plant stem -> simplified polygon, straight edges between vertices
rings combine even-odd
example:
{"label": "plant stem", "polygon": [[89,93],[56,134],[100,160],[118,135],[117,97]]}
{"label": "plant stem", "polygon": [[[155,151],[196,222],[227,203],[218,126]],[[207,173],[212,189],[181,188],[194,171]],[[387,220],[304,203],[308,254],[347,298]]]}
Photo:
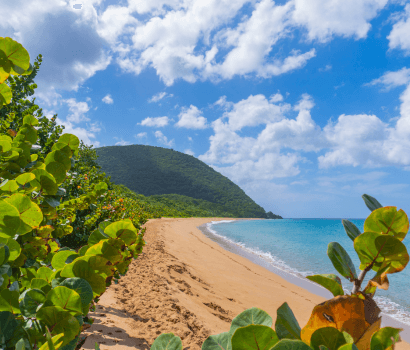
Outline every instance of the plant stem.
{"label": "plant stem", "polygon": [[372,269],[373,265],[375,260],[373,262],[362,271],[361,272],[358,278],[354,282],[354,286],[352,292],[352,294],[356,294],[359,290],[366,274],[366,273]]}

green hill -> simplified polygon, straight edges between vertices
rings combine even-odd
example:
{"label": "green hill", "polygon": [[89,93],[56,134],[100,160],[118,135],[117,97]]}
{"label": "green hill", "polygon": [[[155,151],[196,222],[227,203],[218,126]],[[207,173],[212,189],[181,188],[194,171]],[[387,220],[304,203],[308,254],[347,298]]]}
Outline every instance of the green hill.
{"label": "green hill", "polygon": [[266,218],[267,214],[263,208],[258,205],[235,184],[206,164],[192,156],[169,149],[159,147],[139,145],[132,145],[128,146],[113,146],[97,148],[96,152],[98,156],[97,162],[114,183],[124,185],[134,192],[148,196],[155,196],[156,201],[166,201],[178,199],[193,203],[194,199],[200,200],[201,206],[210,210],[214,207],[219,212],[224,211],[238,217],[251,217]]}

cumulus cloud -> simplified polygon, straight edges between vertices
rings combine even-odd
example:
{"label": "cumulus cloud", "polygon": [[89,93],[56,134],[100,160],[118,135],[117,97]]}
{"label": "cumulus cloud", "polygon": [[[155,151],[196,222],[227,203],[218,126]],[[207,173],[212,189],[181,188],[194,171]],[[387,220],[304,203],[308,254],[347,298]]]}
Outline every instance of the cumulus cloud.
{"label": "cumulus cloud", "polygon": [[410,29],[410,4],[406,4],[405,8],[398,21],[394,24],[392,29],[388,37],[389,43],[389,49],[395,49],[395,48],[404,50],[408,56],[410,53],[410,39],[409,35]]}
{"label": "cumulus cloud", "polygon": [[[130,142],[126,141],[125,141],[122,139],[119,140],[119,141],[114,144],[117,146],[121,146],[130,145]],[[119,138],[114,138],[117,139]]]}
{"label": "cumulus cloud", "polygon": [[384,85],[386,91],[387,91],[395,87],[403,85],[407,85],[410,81],[410,69],[405,67],[403,67],[403,68],[397,71],[389,71],[379,78],[373,80],[369,83],[364,85],[370,86],[373,85]]}
{"label": "cumulus cloud", "polygon": [[163,117],[148,117],[144,119],[141,123],[138,123],[139,125],[151,127],[163,127],[169,124],[169,118],[166,116]]}
{"label": "cumulus cloud", "polygon": [[142,138],[147,137],[147,132],[143,132],[139,133],[136,135],[134,136],[137,138]]}
{"label": "cumulus cloud", "polygon": [[189,155],[194,156],[194,152],[190,149],[186,149],[185,151],[184,149],[184,153]]}
{"label": "cumulus cloud", "polygon": [[152,98],[148,100],[149,103],[156,102],[157,102],[164,98],[167,94],[166,92],[161,92],[153,96],[152,97]]}
{"label": "cumulus cloud", "polygon": [[323,42],[331,40],[334,36],[353,37],[357,39],[365,38],[371,27],[369,22],[377,16],[378,12],[386,6],[389,0],[312,0],[308,1],[302,0],[294,0],[294,10],[292,13],[292,17],[295,23],[307,29],[307,38],[310,40],[317,40]]}
{"label": "cumulus cloud", "polygon": [[109,104],[113,104],[114,101],[113,100],[110,94],[107,94],[102,100],[104,103]]}
{"label": "cumulus cloud", "polygon": [[178,117],[179,117],[179,121],[175,124],[175,126],[180,128],[195,129],[204,129],[208,127],[207,124],[207,120],[206,118],[202,116],[202,112],[195,106],[191,105],[190,106],[189,108],[183,108],[181,112]]}
{"label": "cumulus cloud", "polygon": [[89,107],[87,102],[77,102],[75,98],[71,98],[61,101],[68,105],[69,111],[70,112],[67,117],[66,116],[67,121],[74,123],[79,123],[83,121],[88,121],[89,119],[85,114],[89,111],[90,107]]}
{"label": "cumulus cloud", "polygon": [[172,147],[174,144],[174,139],[173,139],[169,141],[168,142],[168,138],[160,131],[155,131],[155,133],[154,134],[158,142],[169,147]]}

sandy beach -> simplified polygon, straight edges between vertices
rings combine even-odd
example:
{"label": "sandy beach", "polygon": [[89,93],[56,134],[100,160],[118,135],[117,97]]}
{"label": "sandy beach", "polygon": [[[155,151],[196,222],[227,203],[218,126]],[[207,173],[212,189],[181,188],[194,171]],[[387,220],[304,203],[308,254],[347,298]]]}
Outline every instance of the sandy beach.
{"label": "sandy beach", "polygon": [[[228,331],[232,319],[241,312],[252,307],[258,307],[269,313],[275,322],[277,309],[286,301],[289,305],[302,328],[307,322],[314,306],[328,299],[287,281],[282,277],[243,257],[228,251],[204,235],[197,227],[211,221],[225,220],[221,218],[205,218],[171,219],[151,219],[146,225],[147,229],[145,239],[147,243],[141,256],[132,263],[128,272],[117,285],[110,286],[100,299],[96,311],[89,315],[96,320],[94,324],[82,334],[87,337],[82,349],[94,349],[95,343],[99,343],[101,350],[149,349],[156,337],[162,333],[172,332],[182,338],[184,349],[199,350],[203,342],[209,335]],[[398,350],[410,350],[410,344],[403,340],[394,347]],[[387,318],[381,326],[402,327]]]}

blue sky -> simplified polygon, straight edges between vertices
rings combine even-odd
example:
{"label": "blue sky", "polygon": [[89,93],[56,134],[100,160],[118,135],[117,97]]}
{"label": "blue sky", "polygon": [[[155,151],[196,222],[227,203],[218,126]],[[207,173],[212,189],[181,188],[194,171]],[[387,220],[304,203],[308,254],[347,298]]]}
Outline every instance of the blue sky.
{"label": "blue sky", "polygon": [[1,6],[0,35],[12,37],[28,49],[32,62],[40,52],[44,59],[37,79],[36,101],[48,117],[58,113],[58,122],[87,143],[98,147],[116,145],[142,144],[171,148],[197,157],[236,183],[261,206],[285,217],[364,218],[369,212],[360,197],[364,192],[374,196],[384,205],[394,205],[410,213],[410,1],[392,0],[298,0],[279,1],[265,0],[69,0],[17,0]]}

